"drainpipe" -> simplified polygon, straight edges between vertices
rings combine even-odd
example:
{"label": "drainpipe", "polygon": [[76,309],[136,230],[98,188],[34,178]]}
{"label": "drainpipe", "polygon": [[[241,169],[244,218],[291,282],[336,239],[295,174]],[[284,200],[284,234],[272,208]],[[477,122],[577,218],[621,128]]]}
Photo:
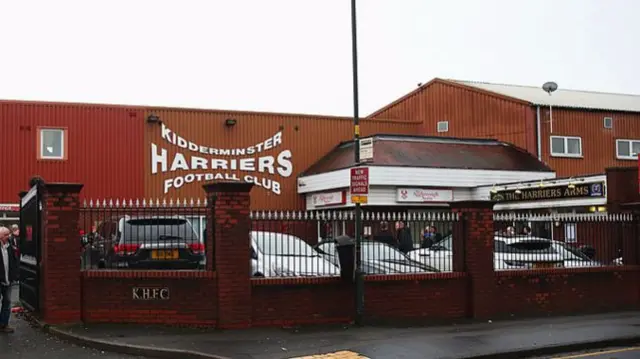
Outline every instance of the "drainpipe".
{"label": "drainpipe", "polygon": [[541,125],[540,110],[540,106],[537,106],[536,111],[536,123],[537,129],[536,133],[537,141],[537,150],[538,158],[541,162],[542,160],[542,142]]}

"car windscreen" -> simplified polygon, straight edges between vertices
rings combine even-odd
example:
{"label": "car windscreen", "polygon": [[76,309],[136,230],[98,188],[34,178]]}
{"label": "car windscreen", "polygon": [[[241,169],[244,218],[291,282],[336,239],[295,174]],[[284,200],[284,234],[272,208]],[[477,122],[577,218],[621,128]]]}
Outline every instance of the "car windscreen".
{"label": "car windscreen", "polygon": [[187,243],[198,243],[198,237],[190,223],[186,219],[176,218],[140,218],[125,220],[122,235],[123,242],[130,243],[159,242],[157,241],[183,241]]}
{"label": "car windscreen", "polygon": [[431,248],[443,248],[447,250],[452,250],[452,236],[450,235],[437,242],[432,245]]}
{"label": "car windscreen", "polygon": [[393,261],[408,261],[409,259],[401,252],[396,249],[384,244],[380,243],[362,243],[361,246],[362,256],[363,260],[370,260]]}
{"label": "car windscreen", "polygon": [[309,245],[300,238],[287,234],[267,232],[253,232],[252,236],[255,241],[259,251],[265,255],[286,256],[298,256],[313,257],[318,256],[318,253]]}
{"label": "car windscreen", "polygon": [[494,244],[494,252],[501,253],[516,253],[525,254],[529,253],[544,254],[557,254],[557,253],[549,241],[541,240],[537,241],[533,240],[520,241],[507,244],[504,240],[495,239]]}
{"label": "car windscreen", "polygon": [[335,256],[337,252],[335,247],[335,243],[331,242],[325,242],[327,243],[322,243],[317,246],[316,249],[322,254],[330,255],[331,256]]}

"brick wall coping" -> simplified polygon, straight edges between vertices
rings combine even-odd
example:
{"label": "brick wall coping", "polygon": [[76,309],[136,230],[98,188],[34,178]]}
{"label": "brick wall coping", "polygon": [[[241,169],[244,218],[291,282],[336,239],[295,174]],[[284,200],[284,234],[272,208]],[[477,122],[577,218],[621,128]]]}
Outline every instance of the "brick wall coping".
{"label": "brick wall coping", "polygon": [[251,286],[270,286],[293,285],[315,285],[336,284],[341,282],[341,278],[337,277],[311,277],[299,278],[292,277],[288,278],[251,278]]}
{"label": "brick wall coping", "polygon": [[467,273],[463,272],[442,272],[438,273],[420,273],[398,274],[369,275],[364,277],[365,282],[379,282],[402,281],[417,281],[440,280],[463,278],[467,278]]}
{"label": "brick wall coping", "polygon": [[582,273],[605,272],[611,273],[622,272],[629,272],[640,271],[640,266],[632,266],[628,265],[626,266],[612,266],[596,267],[574,268],[567,268],[557,269],[553,268],[545,269],[512,270],[498,271],[494,272],[496,277],[526,277],[546,275],[570,275]]}
{"label": "brick wall coping", "polygon": [[131,279],[208,279],[216,278],[216,272],[197,270],[115,270],[83,270],[81,274],[83,278],[96,278]]}

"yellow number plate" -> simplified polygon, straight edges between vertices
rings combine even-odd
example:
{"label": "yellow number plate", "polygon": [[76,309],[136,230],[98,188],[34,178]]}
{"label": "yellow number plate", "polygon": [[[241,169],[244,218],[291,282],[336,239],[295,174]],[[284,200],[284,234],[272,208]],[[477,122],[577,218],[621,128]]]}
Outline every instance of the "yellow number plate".
{"label": "yellow number plate", "polygon": [[179,251],[177,250],[153,250],[152,253],[152,259],[166,260],[169,259],[178,259],[179,257]]}

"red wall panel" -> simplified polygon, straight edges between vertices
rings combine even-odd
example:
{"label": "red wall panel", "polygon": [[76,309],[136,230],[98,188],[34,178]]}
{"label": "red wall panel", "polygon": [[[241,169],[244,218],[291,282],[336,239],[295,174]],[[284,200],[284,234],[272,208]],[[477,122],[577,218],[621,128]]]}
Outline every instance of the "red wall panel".
{"label": "red wall panel", "polygon": [[[420,121],[423,125],[420,135],[468,138],[486,138],[495,139],[513,144],[524,149],[537,156],[537,145],[535,139],[535,116],[532,107],[521,101],[509,99],[499,95],[440,80],[435,80],[429,84],[380,110],[369,116],[373,118],[401,119],[408,121]],[[438,121],[449,121],[449,132],[437,132],[437,125]]]}
{"label": "red wall panel", "polygon": [[[28,190],[28,181],[34,175],[39,175],[49,182],[75,182],[85,184],[81,194],[85,198],[107,197],[122,198],[138,198],[144,195],[144,155],[144,111],[125,107],[72,104],[63,104],[16,102],[0,102],[0,125],[2,136],[0,143],[0,151],[3,167],[0,183],[0,203],[18,203],[18,191]],[[38,160],[38,131],[39,127],[65,128],[67,132],[67,143],[68,155],[66,160]]]}
{"label": "red wall panel", "polygon": [[[616,139],[640,140],[640,114],[602,111],[593,111],[553,108],[553,132],[551,132],[550,116],[548,107],[541,107],[541,123],[543,160],[556,170],[558,176],[563,177],[603,173],[606,167],[622,167],[637,166],[637,160],[621,160],[616,157]],[[550,136],[573,136],[582,138],[583,158],[571,158],[555,157],[550,155]],[[603,124],[604,117],[613,117],[613,128],[609,129],[605,128]]]}

